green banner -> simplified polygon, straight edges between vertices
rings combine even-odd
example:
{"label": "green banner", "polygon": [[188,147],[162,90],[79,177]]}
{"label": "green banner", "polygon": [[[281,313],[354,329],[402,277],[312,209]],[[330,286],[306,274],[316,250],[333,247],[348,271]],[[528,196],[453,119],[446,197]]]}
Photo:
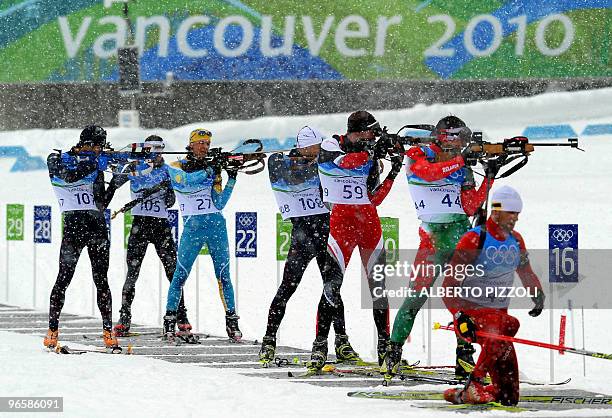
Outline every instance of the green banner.
{"label": "green banner", "polygon": [[123,216],[124,222],[124,248],[127,249],[128,245],[129,237],[131,232],[133,221],[133,217],[131,213],[131,211],[126,211]]}
{"label": "green banner", "polygon": [[7,204],[6,221],[7,219],[6,228],[6,237],[7,241],[24,241],[24,205],[20,204]]}
{"label": "green banner", "polygon": [[399,218],[381,217],[380,219],[382,230],[383,240],[383,244],[386,251],[386,259],[387,263],[394,263],[399,260]]}
{"label": "green banner", "polygon": [[281,215],[278,212],[276,215],[276,261],[282,261],[286,260],[289,250],[291,242],[292,224],[290,220],[283,220]]}
{"label": "green banner", "polygon": [[134,45],[139,49],[141,80],[162,82],[170,71],[176,80],[283,80],[480,79],[612,76],[610,44],[612,14],[609,0],[469,0],[443,1],[421,0],[338,0],[334,1],[262,0],[193,0],[129,1],[129,21],[123,17],[123,2],[116,0],[9,0],[0,3],[0,83],[102,81],[118,81],[117,54],[119,46]]}

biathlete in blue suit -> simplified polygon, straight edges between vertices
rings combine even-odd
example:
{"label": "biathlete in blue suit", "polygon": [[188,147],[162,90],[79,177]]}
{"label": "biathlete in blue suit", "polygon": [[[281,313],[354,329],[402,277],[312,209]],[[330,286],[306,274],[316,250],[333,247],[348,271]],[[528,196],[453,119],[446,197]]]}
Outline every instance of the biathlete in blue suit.
{"label": "biathlete in blue suit", "polygon": [[221,298],[226,314],[226,330],[230,339],[239,340],[243,336],[238,326],[238,317],[235,310],[234,292],[230,277],[229,256],[229,249],[225,219],[221,212],[229,200],[236,181],[237,171],[227,170],[229,178],[224,189],[222,185],[221,168],[210,165],[205,158],[208,153],[212,135],[210,131],[203,129],[197,129],[191,132],[188,149],[190,152],[185,159],[174,162],[168,167],[171,183],[176,195],[183,218],[183,229],[178,250],[177,264],[168,293],[166,312],[164,319],[164,329],[165,339],[174,340],[178,308],[183,286],[202,247],[206,244],[212,258]]}

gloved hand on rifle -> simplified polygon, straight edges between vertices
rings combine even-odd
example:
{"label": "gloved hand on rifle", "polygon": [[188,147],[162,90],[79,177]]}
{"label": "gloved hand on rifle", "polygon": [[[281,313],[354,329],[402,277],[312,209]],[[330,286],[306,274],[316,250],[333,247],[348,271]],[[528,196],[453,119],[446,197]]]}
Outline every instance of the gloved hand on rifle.
{"label": "gloved hand on rifle", "polygon": [[388,151],[392,146],[390,139],[387,135],[382,135],[376,142],[373,149],[373,159],[378,160],[383,159],[387,155]]}
{"label": "gloved hand on rifle", "polygon": [[471,144],[468,144],[462,149],[460,154],[463,159],[466,166],[469,165],[475,165],[478,157],[477,153],[475,153],[472,149]]}
{"label": "gloved hand on rifle", "polygon": [[229,178],[235,180],[237,177],[238,172],[238,168],[237,167],[227,166],[225,169],[227,173]]}
{"label": "gloved hand on rifle", "polygon": [[500,161],[496,159],[491,159],[486,161],[483,165],[485,170],[485,174],[487,178],[492,179],[494,179],[502,166],[501,161]]}
{"label": "gloved hand on rifle", "polygon": [[403,163],[405,152],[404,146],[400,142],[396,142],[392,149],[391,158],[391,170],[389,173],[390,178],[394,179],[401,170]]}

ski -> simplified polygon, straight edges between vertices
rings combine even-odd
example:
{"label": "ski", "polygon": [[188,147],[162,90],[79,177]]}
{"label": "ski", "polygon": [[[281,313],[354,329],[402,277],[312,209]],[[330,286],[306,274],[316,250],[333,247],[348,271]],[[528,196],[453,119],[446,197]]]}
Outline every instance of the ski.
{"label": "ski", "polygon": [[[435,391],[353,391],[347,393],[347,396],[352,397],[374,399],[403,400],[421,401],[422,400],[443,400],[443,393]],[[534,403],[561,404],[587,404],[612,405],[612,397],[608,396],[570,396],[550,394],[542,394],[540,395],[521,395],[519,402]]]}
{"label": "ski", "polygon": [[321,375],[331,375],[339,377],[344,377],[345,373],[338,371],[334,366],[330,364],[326,364],[322,369],[309,368],[304,372],[299,373],[295,373],[291,371],[288,371],[288,377],[293,378],[306,378]]}
{"label": "ski", "polygon": [[[555,382],[549,382],[551,383],[545,382],[535,381],[528,379],[519,379],[519,383],[521,383],[533,386],[557,386],[564,385],[570,382],[571,378],[564,379],[566,380]],[[467,372],[471,373],[474,368],[474,366],[468,363],[461,359],[457,359],[462,368]],[[490,377],[488,377],[484,380],[488,383],[490,383]]]}
{"label": "ski", "polygon": [[[315,369],[307,369],[305,372],[299,373],[288,371],[288,376],[296,378],[306,378],[318,375],[330,375],[340,377],[344,377],[347,375],[354,375],[368,377],[381,377],[380,371],[376,368],[368,367],[347,367],[346,365],[338,368],[338,365],[329,363],[319,370]],[[460,383],[458,381],[449,377],[447,378],[435,371],[431,370],[408,370],[403,373],[397,375],[401,380],[410,380],[441,384],[446,384],[453,385]]]}
{"label": "ski", "polygon": [[[359,367],[363,368],[368,367],[378,370],[381,369],[377,362],[364,361],[360,359],[356,361],[328,361],[324,364],[329,365],[348,367]],[[307,367],[309,361],[304,361],[297,357],[290,359],[276,356],[273,362],[275,364],[279,367],[288,366],[302,366]],[[402,368],[418,369],[445,368],[453,368],[456,366],[418,366],[420,361],[410,364],[406,360],[402,360]]]}
{"label": "ski", "polygon": [[460,404],[438,403],[432,403],[414,404],[410,406],[419,408],[456,411],[458,412],[469,413],[476,411],[498,411],[517,412],[538,411],[538,409],[532,408],[527,408],[515,406],[506,406],[496,402],[492,402],[484,404]]}
{"label": "ski", "polygon": [[[53,351],[58,354],[78,355],[86,353],[112,354],[123,354],[123,348],[121,347],[104,348],[96,349],[73,349],[68,346],[63,346],[58,344]],[[132,354],[132,347],[128,345],[127,351],[124,353],[127,355]]]}

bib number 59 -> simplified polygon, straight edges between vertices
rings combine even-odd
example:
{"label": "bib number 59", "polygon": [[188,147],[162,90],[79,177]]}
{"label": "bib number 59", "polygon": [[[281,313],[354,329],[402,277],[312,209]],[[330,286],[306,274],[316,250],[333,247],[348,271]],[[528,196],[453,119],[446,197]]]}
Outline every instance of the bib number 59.
{"label": "bib number 59", "polygon": [[353,198],[354,195],[356,199],[362,199],[364,196],[364,194],[362,186],[358,185],[353,186],[349,184],[347,184],[343,186],[342,198],[349,200]]}

